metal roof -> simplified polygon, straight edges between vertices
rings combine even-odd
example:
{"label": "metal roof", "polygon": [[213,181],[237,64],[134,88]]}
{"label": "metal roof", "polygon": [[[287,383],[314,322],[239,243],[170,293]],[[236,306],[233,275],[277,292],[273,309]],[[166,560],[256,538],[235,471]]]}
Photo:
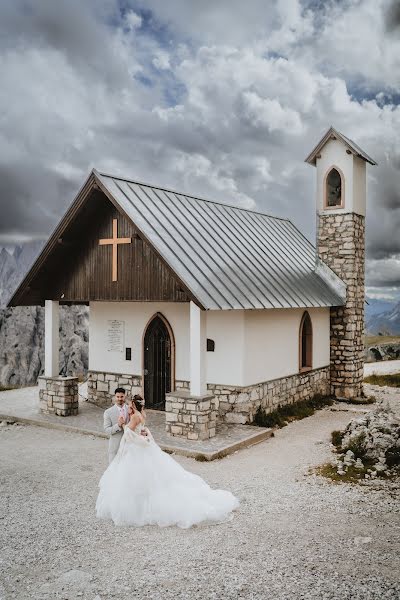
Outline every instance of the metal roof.
{"label": "metal roof", "polygon": [[333,136],[342,141],[352,152],[366,161],[372,165],[377,165],[377,163],[366,153],[353,141],[342,134],[335,129],[331,126],[329,129],[320,141],[304,161],[315,166],[316,164],[316,158],[329,139]]}
{"label": "metal roof", "polygon": [[224,204],[209,201],[173,191],[104,174],[93,171],[102,190],[116,202],[163,258],[205,309],[249,309],[338,306],[344,304],[345,285],[327,266],[316,268],[316,249],[296,228],[290,221]]}

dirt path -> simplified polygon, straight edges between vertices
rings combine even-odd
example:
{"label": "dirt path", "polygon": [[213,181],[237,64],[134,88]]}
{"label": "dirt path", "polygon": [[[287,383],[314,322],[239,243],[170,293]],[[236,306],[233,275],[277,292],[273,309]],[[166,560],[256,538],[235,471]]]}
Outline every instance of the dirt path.
{"label": "dirt path", "polygon": [[307,473],[309,467],[325,461],[330,457],[329,439],[331,430],[343,428],[351,418],[351,413],[326,409],[281,430],[270,440],[221,460],[206,464],[179,457],[178,461],[186,468],[201,475],[213,486],[229,489],[239,497],[241,505],[233,520],[225,525],[189,529],[147,527],[139,529],[121,529],[95,519],[94,511],[98,481],[106,465],[106,440],[31,427],[13,426],[0,428],[0,548],[0,599],[119,599],[150,598],[166,600],[191,599],[342,599],[398,599],[400,595],[400,517],[399,486],[386,484],[377,489],[330,483]]}

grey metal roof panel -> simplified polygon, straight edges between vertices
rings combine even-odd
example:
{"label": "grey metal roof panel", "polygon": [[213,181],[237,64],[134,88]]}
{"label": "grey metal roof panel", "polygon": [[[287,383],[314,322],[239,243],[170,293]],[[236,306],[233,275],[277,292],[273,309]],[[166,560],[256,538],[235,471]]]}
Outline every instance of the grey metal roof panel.
{"label": "grey metal roof panel", "polygon": [[115,200],[202,305],[205,309],[249,309],[335,306],[344,304],[343,283],[331,271],[331,278],[336,278],[342,285],[332,285],[331,280],[315,270],[316,256],[314,247],[294,226],[290,221],[224,204],[212,202],[169,190],[95,172],[100,183]]}

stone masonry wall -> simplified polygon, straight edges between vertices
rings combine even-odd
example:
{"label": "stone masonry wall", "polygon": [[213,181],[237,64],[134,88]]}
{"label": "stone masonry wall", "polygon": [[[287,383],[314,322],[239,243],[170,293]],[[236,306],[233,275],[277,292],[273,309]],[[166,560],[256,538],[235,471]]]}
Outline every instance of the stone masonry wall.
{"label": "stone masonry wall", "polygon": [[[257,411],[260,406],[268,413],[274,410],[280,405],[290,404],[302,400],[307,400],[318,394],[325,396],[330,394],[330,367],[325,367],[306,372],[245,387],[233,386],[225,386],[217,384],[208,384],[207,388],[213,398],[211,407],[216,413],[218,422],[246,424],[252,422]],[[189,381],[176,381],[176,388],[182,390],[189,390]]]}
{"label": "stone masonry wall", "polygon": [[339,214],[320,214],[319,218],[317,239],[319,257],[347,284],[347,292],[346,305],[342,307],[332,307],[330,315],[331,367],[330,373],[331,383],[331,392],[335,397],[353,398],[362,396],[362,387],[365,351],[364,347],[365,257],[365,217],[353,213],[343,213]]}
{"label": "stone masonry wall", "polygon": [[94,371],[88,371],[88,400],[100,407],[110,407],[116,387],[122,387],[126,390],[128,395],[142,394],[142,376],[136,375],[109,373]]}
{"label": "stone masonry wall", "polygon": [[171,435],[185,438],[191,440],[205,440],[214,437],[216,433],[216,421],[217,417],[214,403],[214,399],[211,395],[198,398],[193,398],[188,391],[181,389],[178,391],[167,394],[166,399],[166,431]]}
{"label": "stone masonry wall", "polygon": [[41,376],[38,379],[39,395],[39,405],[40,411],[46,414],[55,414],[59,416],[69,416],[78,414],[79,401],[78,400],[78,379],[75,377],[51,377]]}

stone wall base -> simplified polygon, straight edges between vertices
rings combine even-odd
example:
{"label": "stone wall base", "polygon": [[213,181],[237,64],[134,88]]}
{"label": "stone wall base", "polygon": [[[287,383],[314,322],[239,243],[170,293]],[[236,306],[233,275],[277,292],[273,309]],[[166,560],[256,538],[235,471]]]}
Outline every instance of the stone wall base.
{"label": "stone wall base", "polygon": [[[280,405],[290,404],[302,400],[307,400],[319,394],[325,396],[330,395],[330,366],[245,387],[235,386],[226,386],[218,384],[208,384],[207,388],[213,397],[213,406],[219,422],[244,424],[253,422],[255,414],[260,406],[268,413],[273,411]],[[190,386],[189,381],[176,381],[176,389],[188,391]]]}
{"label": "stone wall base", "polygon": [[126,390],[128,395],[142,394],[142,377],[137,375],[109,373],[96,371],[88,371],[88,401],[100,407],[108,407],[112,405],[116,387],[122,387]]}
{"label": "stone wall base", "polygon": [[48,377],[42,376],[38,378],[39,394],[39,405],[40,411],[46,414],[55,414],[59,416],[64,416],[77,415],[79,406],[78,397],[78,378],[74,377]]}
{"label": "stone wall base", "polygon": [[[269,413],[281,405],[289,404],[302,400],[307,400],[317,395],[330,395],[330,366],[322,368],[244,387],[215,384],[208,384],[208,395],[199,399],[190,396],[190,385],[188,381],[179,380],[175,381],[176,391],[166,395],[166,429],[171,435],[200,440],[207,439],[215,435],[216,422],[244,424],[253,422],[259,406]],[[101,407],[111,406],[114,393],[116,387],[124,387],[129,395],[142,394],[142,376],[136,376],[90,371],[88,378],[88,400]]]}
{"label": "stone wall base", "polygon": [[176,392],[170,393],[166,396],[166,430],[170,435],[180,437],[191,440],[205,440],[214,437],[216,432],[216,412],[214,408],[214,398],[210,395],[198,397],[191,396],[188,391],[181,390]]}
{"label": "stone wall base", "polygon": [[241,388],[234,388],[227,386],[212,385],[208,386],[215,397],[215,407],[218,412],[218,417],[222,422],[243,424],[253,422],[259,406],[267,413],[271,412],[281,405],[291,404],[298,401],[307,400],[319,394],[324,395],[330,395],[330,389],[329,366],[321,369],[314,370]]}

